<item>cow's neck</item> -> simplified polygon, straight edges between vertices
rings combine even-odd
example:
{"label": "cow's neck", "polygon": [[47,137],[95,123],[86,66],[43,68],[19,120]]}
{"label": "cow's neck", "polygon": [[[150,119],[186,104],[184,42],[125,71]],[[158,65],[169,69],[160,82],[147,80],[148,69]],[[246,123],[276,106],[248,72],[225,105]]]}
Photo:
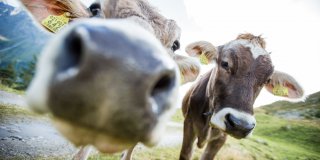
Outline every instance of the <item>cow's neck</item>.
{"label": "cow's neck", "polygon": [[[194,88],[191,97],[190,105],[194,105],[197,106],[195,111],[192,112],[197,112],[197,115],[204,118],[207,117],[211,117],[208,115],[206,116],[205,114],[212,111],[212,110],[209,105],[209,99],[206,94],[206,91],[210,76],[211,71],[207,72],[209,73],[204,74],[195,87]],[[191,108],[193,108],[192,106]]]}

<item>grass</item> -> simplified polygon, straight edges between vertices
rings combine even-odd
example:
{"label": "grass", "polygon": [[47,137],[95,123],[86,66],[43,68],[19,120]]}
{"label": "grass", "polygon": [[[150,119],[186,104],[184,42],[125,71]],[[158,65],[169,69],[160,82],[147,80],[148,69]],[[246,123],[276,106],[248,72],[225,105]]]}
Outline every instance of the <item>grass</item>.
{"label": "grass", "polygon": [[181,109],[177,109],[176,113],[171,117],[171,121],[181,123],[183,123],[184,119],[184,117],[183,117]]}
{"label": "grass", "polygon": [[[257,121],[257,126],[252,137],[248,139],[239,140],[229,137],[226,143],[219,152],[215,160],[320,160],[320,120],[317,116],[320,109],[320,91],[308,97],[305,102],[291,103],[292,102],[281,101],[256,109],[255,114]],[[140,146],[135,149],[133,156],[133,160],[178,160],[181,147],[181,145],[177,146],[167,147],[144,148]],[[114,155],[100,154],[96,154],[90,157],[91,160],[112,160],[119,159],[120,155],[119,153]],[[183,123],[183,118],[181,110],[177,110],[176,114],[170,119],[175,122]],[[285,115],[292,113],[293,112],[303,115],[294,119],[288,118],[278,113],[285,113]],[[202,150],[195,148],[192,160],[198,160],[201,156]]]}
{"label": "grass", "polygon": [[24,95],[25,93],[25,91],[21,90],[16,90],[7,86],[0,83],[0,90],[6,91],[12,93],[14,93],[20,95]]}
{"label": "grass", "polygon": [[9,121],[13,118],[17,119],[16,118],[26,119],[27,118],[39,119],[43,120],[48,121],[48,116],[45,116],[37,114],[33,112],[26,108],[14,106],[15,105],[1,104],[0,105],[0,122],[11,122]]}
{"label": "grass", "polygon": [[286,159],[290,160],[299,159],[306,159],[313,160],[320,159],[320,140],[318,135],[320,134],[320,125],[316,126],[313,122],[309,123],[306,121],[288,120],[272,116],[259,113],[256,116],[258,124],[253,137],[240,143],[242,144],[245,149],[249,150],[254,157],[260,157],[257,159]]}
{"label": "grass", "polygon": [[[299,102],[295,103],[283,101],[279,101],[256,109],[255,114],[257,121],[257,126],[252,137],[248,139],[239,140],[229,137],[226,143],[219,152],[215,160],[316,160],[320,159],[320,92],[318,92],[309,96],[304,102]],[[176,145],[178,146],[148,148],[141,146],[136,147],[133,156],[133,160],[173,160],[178,159],[181,147],[181,145]],[[29,111],[24,108],[7,105],[0,105],[0,119],[4,117],[3,115],[13,115],[38,117],[39,116]],[[118,160],[122,153],[112,154],[98,154],[94,154],[88,159],[93,160]],[[180,109],[172,116],[171,121],[183,124],[183,117]],[[24,92],[15,90],[0,84],[0,90],[2,90],[17,94],[24,94]],[[193,160],[198,160],[201,156],[202,150],[194,147]],[[290,115],[296,115],[293,119]]]}
{"label": "grass", "polygon": [[[31,117],[36,118],[40,118],[43,116],[40,116],[31,111],[27,108],[22,107],[13,105],[11,104],[1,104],[0,102],[0,119],[2,119],[4,117],[9,117],[14,116]],[[21,90],[16,90],[0,83],[0,91],[4,91],[15,94],[20,95],[24,95],[25,93],[25,91]]]}

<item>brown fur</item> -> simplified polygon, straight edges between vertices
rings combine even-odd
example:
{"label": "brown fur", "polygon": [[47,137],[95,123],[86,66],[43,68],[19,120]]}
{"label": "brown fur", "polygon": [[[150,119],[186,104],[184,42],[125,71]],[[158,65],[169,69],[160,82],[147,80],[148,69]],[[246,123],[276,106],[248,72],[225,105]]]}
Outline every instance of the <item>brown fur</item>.
{"label": "brown fur", "polygon": [[[182,109],[184,117],[185,115],[184,128],[184,133],[183,144],[180,155],[180,159],[190,159],[194,140],[197,138],[197,146],[200,148],[207,144],[206,148],[201,159],[213,159],[226,140],[227,133],[222,131],[214,126],[210,127],[210,116],[205,114],[211,112],[216,113],[224,108],[224,106],[234,107],[234,109],[251,114],[253,114],[253,104],[256,97],[259,93],[261,89],[273,72],[273,67],[269,55],[260,56],[256,59],[254,59],[250,49],[241,45],[239,45],[232,48],[225,48],[224,46],[220,46],[217,58],[217,67],[207,73],[188,91],[183,100]],[[262,38],[256,37],[250,34],[243,34],[236,39],[247,39],[254,44],[264,46],[265,44]],[[222,63],[228,63],[228,68],[223,67]]]}
{"label": "brown fur", "polygon": [[243,34],[237,35],[239,36],[235,39],[243,39],[248,40],[252,43],[255,44],[259,44],[264,50],[266,46],[266,44],[265,40],[260,36],[262,35],[256,36],[252,35],[254,34],[248,33]]}
{"label": "brown fur", "polygon": [[[159,14],[158,10],[153,7],[145,0],[123,0],[119,1],[115,0],[109,0],[108,3],[102,4],[103,10],[105,14],[106,18],[129,18],[133,19],[142,26],[144,26],[146,29],[155,34],[155,35],[162,43],[166,48],[171,48],[174,41],[180,38],[180,29],[177,25],[175,21],[166,18],[160,14]],[[169,53],[172,54],[174,53]]]}
{"label": "brown fur", "polygon": [[[303,95],[303,90],[296,80],[288,74],[273,70],[273,66],[269,54],[260,55],[254,59],[250,48],[244,46],[236,41],[240,39],[249,41],[253,46],[258,47],[265,48],[265,42],[263,38],[249,34],[240,34],[237,39],[217,48],[212,47],[212,52],[206,50],[209,48],[200,47],[204,45],[212,45],[208,42],[201,41],[190,44],[186,49],[187,53],[192,56],[198,56],[204,51],[210,54],[216,60],[217,66],[203,76],[203,78],[189,89],[183,100],[182,107],[183,114],[185,118],[184,125],[184,132],[183,143],[180,155],[180,159],[190,159],[192,155],[193,142],[197,139],[197,146],[200,148],[207,144],[206,148],[202,156],[201,160],[213,159],[225,142],[227,134],[234,136],[236,135],[230,131],[220,129],[212,124],[210,128],[210,113],[214,114],[221,110],[226,106],[232,108],[248,115],[253,115],[253,104],[263,86],[271,93],[276,95],[273,90],[276,84],[288,90],[287,95],[277,95],[291,98],[301,98]],[[243,138],[243,136],[239,136],[236,138]],[[222,65],[227,63],[229,65]],[[227,123],[225,121],[221,123]]]}

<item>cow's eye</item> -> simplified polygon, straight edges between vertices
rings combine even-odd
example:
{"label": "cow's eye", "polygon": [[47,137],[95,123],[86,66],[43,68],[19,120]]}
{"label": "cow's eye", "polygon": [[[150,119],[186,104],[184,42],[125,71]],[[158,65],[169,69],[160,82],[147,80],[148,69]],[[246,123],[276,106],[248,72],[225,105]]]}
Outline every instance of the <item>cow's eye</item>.
{"label": "cow's eye", "polygon": [[93,5],[92,3],[90,7],[89,5],[89,9],[92,15],[92,17],[97,17],[101,16],[99,15],[101,11],[101,7],[100,3],[93,3]]}
{"label": "cow's eye", "polygon": [[179,49],[180,47],[180,43],[177,39],[176,42],[175,40],[171,48],[173,52]]}
{"label": "cow's eye", "polygon": [[264,83],[266,84],[270,83],[271,79],[270,78]]}
{"label": "cow's eye", "polygon": [[229,70],[229,66],[228,62],[224,61],[221,62],[221,67],[227,70]]}

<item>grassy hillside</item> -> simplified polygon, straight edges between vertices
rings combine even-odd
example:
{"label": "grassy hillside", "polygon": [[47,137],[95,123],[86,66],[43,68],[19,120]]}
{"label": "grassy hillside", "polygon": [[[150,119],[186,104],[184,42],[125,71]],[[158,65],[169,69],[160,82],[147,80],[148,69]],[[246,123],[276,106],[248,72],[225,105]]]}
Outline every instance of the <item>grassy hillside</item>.
{"label": "grassy hillside", "polygon": [[[257,126],[252,137],[248,139],[239,140],[229,137],[227,142],[219,153],[216,159],[221,160],[304,160],[319,160],[320,158],[320,92],[318,92],[309,96],[304,102],[295,103],[283,101],[276,102],[256,109],[255,114],[257,121]],[[181,145],[168,147],[158,147],[150,149],[142,147],[137,147],[134,153],[133,159],[138,160],[173,160],[178,159]],[[120,154],[111,155],[99,154],[95,154],[89,158],[91,159],[108,160],[119,159]],[[172,119],[174,121],[182,123],[183,118],[179,109]],[[201,151],[202,150],[196,149],[194,154],[193,159],[199,159]]]}

